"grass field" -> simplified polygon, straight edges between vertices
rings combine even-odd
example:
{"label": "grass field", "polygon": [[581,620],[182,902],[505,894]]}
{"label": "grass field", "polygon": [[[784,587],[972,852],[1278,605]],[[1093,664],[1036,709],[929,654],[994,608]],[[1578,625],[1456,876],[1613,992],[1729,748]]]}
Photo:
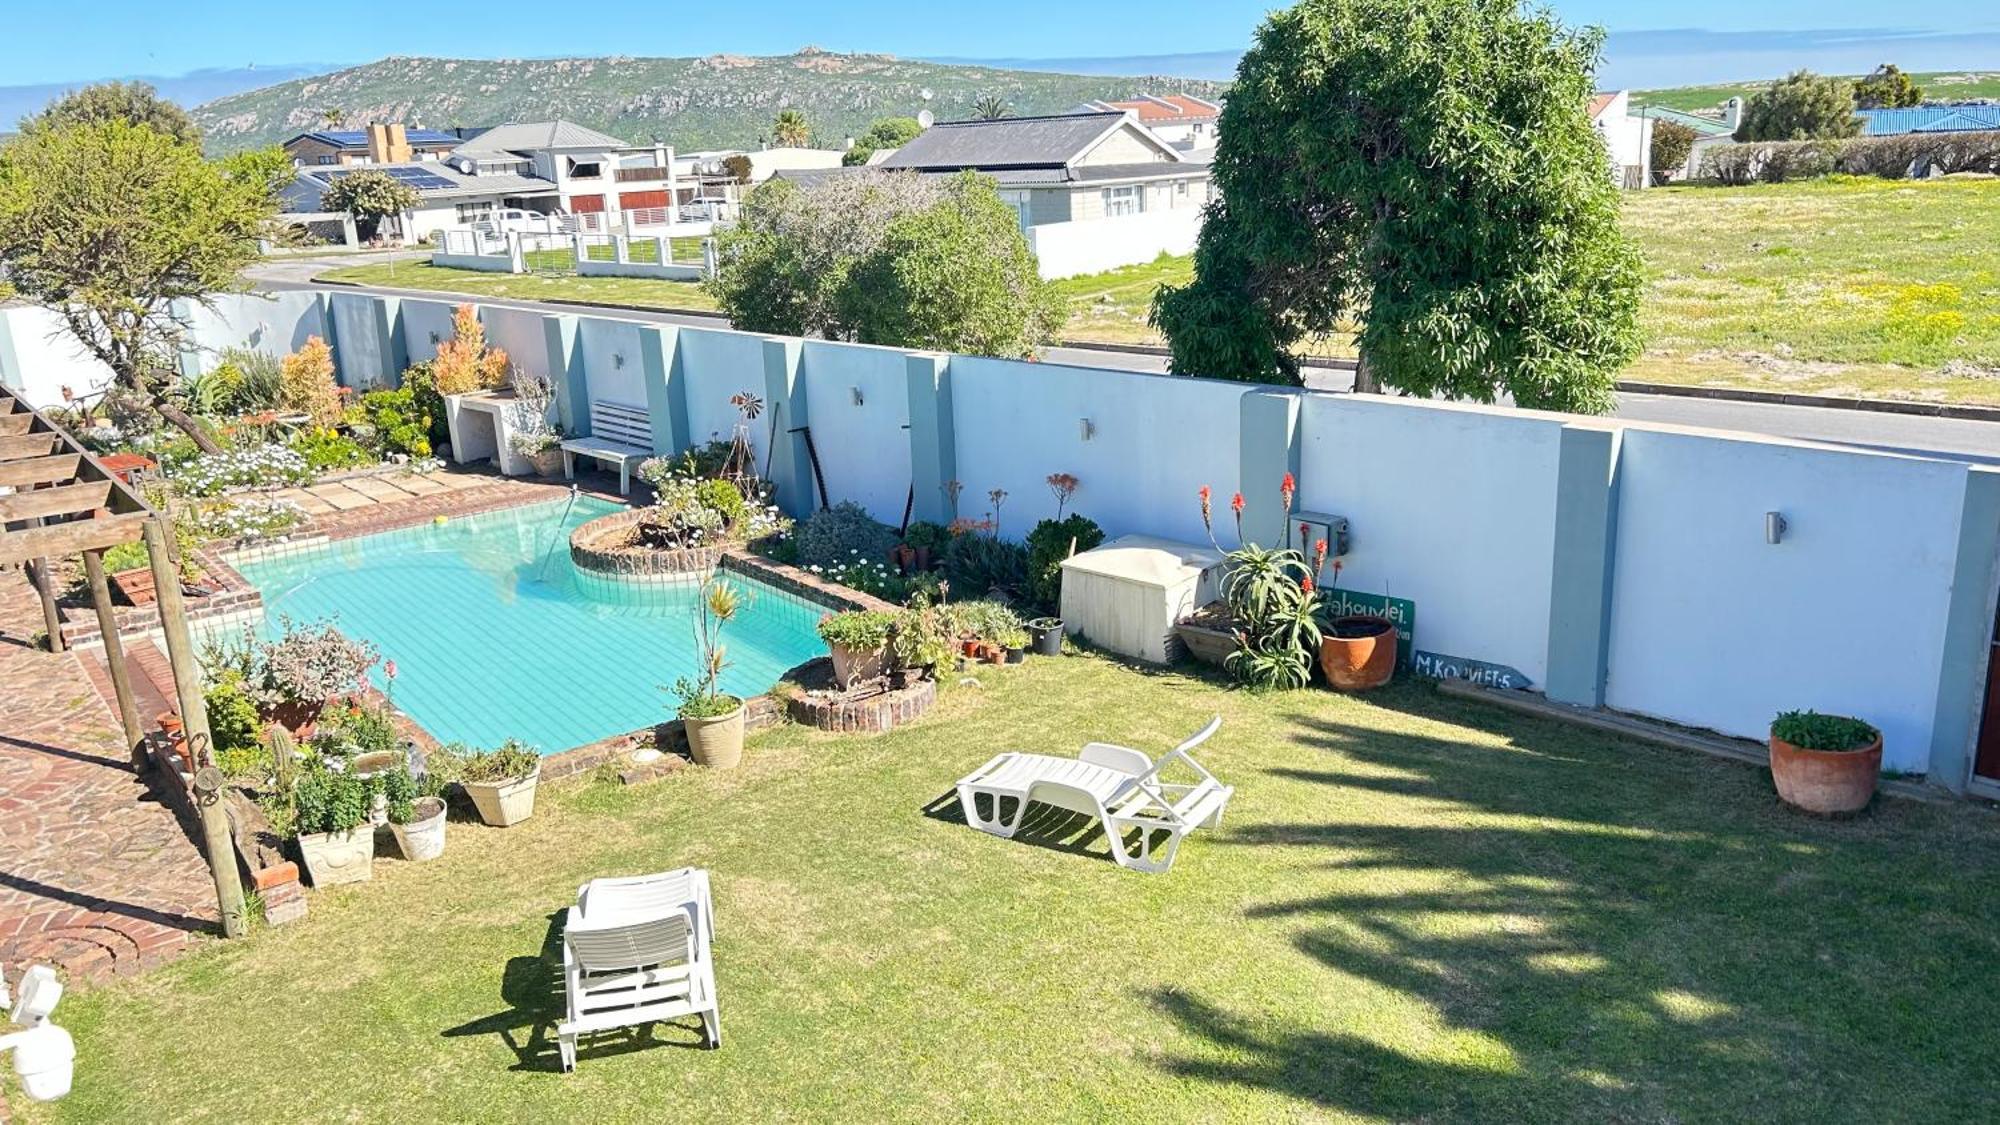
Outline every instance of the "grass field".
{"label": "grass field", "polygon": [[[1688,111],[1715,108],[1732,96],[1747,97],[1771,84],[1769,80],[1760,81],[1633,91],[1630,98],[1633,105],[1656,105]],[[1939,100],[1965,100],[2000,97],[2000,71],[1950,71],[1917,73],[1911,76],[1929,98]]]}
{"label": "grass field", "polygon": [[[2000,403],[2000,180],[1893,181],[1833,178],[1809,182],[1736,188],[1676,187],[1627,194],[1623,222],[1646,258],[1648,286],[1641,314],[1647,350],[1622,376],[1634,380],[1943,401]],[[571,298],[655,307],[714,308],[714,302],[694,283],[626,279],[510,277],[398,264],[334,270],[330,278],[495,296]],[[1191,259],[1164,256],[1154,262],[1056,283],[1072,309],[1066,339],[1156,345],[1161,339],[1145,322],[1154,291],[1192,276]],[[1343,336],[1314,349],[1322,354],[1352,355],[1351,343]]]}
{"label": "grass field", "polygon": [[[534,819],[506,831],[453,822],[445,857],[423,866],[378,859],[374,882],[314,892],[304,922],[205,947],[162,969],[67,998],[61,1014],[80,1046],[75,1094],[51,1106],[12,1105],[26,1122],[507,1120],[878,1121],[1850,1121],[1983,1119],[2000,1062],[1992,972],[2000,951],[2000,820],[1980,808],[1887,801],[1856,821],[1814,820],[1778,806],[1764,772],[1489,709],[1407,683],[1362,700],[1317,690],[1256,696],[1194,677],[1074,657],[985,672],[983,690],[955,686],[927,718],[881,738],[781,729],[755,736],[740,772],[690,770],[636,788],[590,779],[544,785]],[[559,913],[585,878],[691,865],[714,871],[723,1049],[701,1053],[687,1023],[586,1046],[576,1074],[559,1074],[551,1024],[560,1016]],[[1238,791],[1223,827],[1194,836],[1168,875],[1118,870],[1100,839],[1063,825],[1007,842],[964,828],[947,798],[953,780],[1003,748],[1065,752],[1098,738],[1157,752],[1219,713],[1225,725],[1197,756]]]}

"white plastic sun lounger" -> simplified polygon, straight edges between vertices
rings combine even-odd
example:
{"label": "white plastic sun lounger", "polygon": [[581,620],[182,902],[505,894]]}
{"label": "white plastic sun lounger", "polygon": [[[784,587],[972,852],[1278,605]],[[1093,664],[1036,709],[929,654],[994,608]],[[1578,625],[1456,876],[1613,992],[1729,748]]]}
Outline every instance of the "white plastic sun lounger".
{"label": "white plastic sun lounger", "polygon": [[567,912],[564,933],[565,1019],[557,1029],[563,1071],[574,1071],[579,1036],[700,1014],[708,1048],[720,1047],[719,1005],[712,962],[713,908],[707,871],[690,867],[657,875],[593,880],[579,889],[578,904]]}
{"label": "white plastic sun lounger", "polygon": [[[1088,743],[1075,758],[1009,752],[996,756],[956,784],[966,821],[979,830],[1008,839],[1019,830],[1030,804],[1039,803],[1097,817],[1109,842],[1114,859],[1125,868],[1157,873],[1170,869],[1181,840],[1196,827],[1218,826],[1234,788],[1222,785],[1187,752],[1220,729],[1219,715],[1195,735],[1155,761],[1129,748],[1100,743]],[[1162,770],[1179,762],[1198,777],[1192,784],[1163,782]],[[1128,830],[1140,829],[1135,854],[1124,838]],[[1015,801],[1011,817],[1003,813],[1002,800]],[[985,815],[979,811],[982,797],[989,808]]]}

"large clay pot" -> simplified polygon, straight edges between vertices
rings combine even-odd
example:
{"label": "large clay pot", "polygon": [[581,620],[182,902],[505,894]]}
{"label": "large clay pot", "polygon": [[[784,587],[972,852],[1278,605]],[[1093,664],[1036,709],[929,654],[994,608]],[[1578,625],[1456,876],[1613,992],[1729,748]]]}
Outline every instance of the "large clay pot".
{"label": "large clay pot", "polygon": [[262,705],[259,716],[267,723],[276,723],[283,726],[298,739],[303,740],[311,737],[326,706],[325,701],[287,701]]}
{"label": "large clay pot", "polygon": [[745,711],[740,699],[735,709],[726,715],[707,719],[684,718],[682,721],[692,760],[697,764],[720,769],[733,769],[740,764],[745,736]]}
{"label": "large clay pot", "polygon": [[854,650],[841,645],[829,645],[835,683],[844,690],[859,681],[873,679],[881,676],[885,673],[887,654],[886,646],[870,650]]}
{"label": "large clay pot", "polygon": [[1341,691],[1364,691],[1386,684],[1393,676],[1397,662],[1398,638],[1394,624],[1385,618],[1366,615],[1351,615],[1335,619],[1323,634],[1320,649],[1321,668],[1331,686]]}
{"label": "large clay pot", "polygon": [[1770,768],[1778,794],[1786,803],[1807,811],[1823,815],[1838,815],[1856,812],[1866,807],[1874,795],[1881,768],[1882,742],[1879,734],[1869,745],[1852,751],[1825,751],[1800,748],[1774,735],[1770,736]]}
{"label": "large clay pot", "polygon": [[536,789],[539,778],[539,766],[526,777],[490,782],[460,782],[461,786],[473,803],[483,823],[498,827],[508,827],[532,817]]}
{"label": "large clay pot", "polygon": [[372,859],[374,848],[373,826],[365,824],[349,831],[314,834],[301,834],[298,838],[299,848],[314,887],[369,880],[372,875]]}

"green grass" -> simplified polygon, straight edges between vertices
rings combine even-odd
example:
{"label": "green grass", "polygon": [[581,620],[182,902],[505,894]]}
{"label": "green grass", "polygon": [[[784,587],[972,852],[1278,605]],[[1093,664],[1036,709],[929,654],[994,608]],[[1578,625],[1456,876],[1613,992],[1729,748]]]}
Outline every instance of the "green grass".
{"label": "green grass", "polygon": [[[436,267],[426,262],[401,262],[331,270],[317,275],[322,280],[433,291],[477,297],[529,300],[571,300],[626,305],[640,308],[713,310],[718,306],[698,282],[634,278],[581,277],[559,274],[494,274]],[[566,252],[548,252],[560,254],[562,267],[567,267],[573,256]]]}
{"label": "green grass", "polygon": [[1059,280],[1053,283],[1070,307],[1070,317],[1063,334],[1066,338],[1096,342],[1158,345],[1162,336],[1147,323],[1153,297],[1160,286],[1185,284],[1193,278],[1192,257],[1163,254],[1153,261],[1101,273]]}
{"label": "green grass", "polygon": [[[755,736],[741,772],[686,772],[637,788],[590,780],[545,785],[535,818],[509,831],[453,823],[443,860],[422,866],[379,860],[373,883],[312,893],[309,919],[232,944],[215,942],[150,975],[75,995],[62,1011],[81,1048],[76,1093],[51,1107],[14,1106],[26,1120],[639,1120],[1074,1120],[1787,1121],[1965,1120],[1985,1117],[2000,1056],[1991,979],[2000,951],[2000,821],[1978,808],[1887,801],[1861,819],[1834,823],[1786,812],[1761,771],[1580,731],[1399,685],[1364,702],[1316,691],[1256,696],[1183,675],[1072,657],[985,673],[983,689],[955,688],[931,717],[884,737],[831,736],[790,728]],[[725,1047],[699,1053],[687,1025],[659,1028],[656,1047],[614,1037],[585,1052],[578,1073],[559,1075],[549,1025],[560,1013],[556,916],[586,878],[691,865],[714,870]],[[1094,737],[1157,751],[1219,712],[1226,724],[1199,756],[1238,791],[1224,827],[1195,837],[1165,877],[1121,871],[1089,835],[1002,841],[964,828],[944,798],[953,780],[1002,748],[1069,752]]]}
{"label": "green grass", "polygon": [[[1747,97],[1771,84],[1769,80],[1632,91],[1632,105],[1657,105],[1687,111],[1715,108],[1732,96]],[[1988,71],[1919,72],[1911,76],[1928,97],[1937,100],[1965,100],[2000,97],[2000,72]]]}

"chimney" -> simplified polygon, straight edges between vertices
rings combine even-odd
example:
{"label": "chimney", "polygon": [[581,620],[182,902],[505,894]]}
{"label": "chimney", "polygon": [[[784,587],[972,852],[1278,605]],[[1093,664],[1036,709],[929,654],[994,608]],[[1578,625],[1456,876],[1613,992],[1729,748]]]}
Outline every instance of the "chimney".
{"label": "chimney", "polygon": [[378,164],[403,163],[412,160],[413,153],[407,139],[407,128],[401,123],[372,122],[367,126],[368,153],[370,162]]}
{"label": "chimney", "polygon": [[1725,101],[1723,123],[1733,132],[1739,127],[1744,106],[1743,99],[1739,96],[1734,96]]}

